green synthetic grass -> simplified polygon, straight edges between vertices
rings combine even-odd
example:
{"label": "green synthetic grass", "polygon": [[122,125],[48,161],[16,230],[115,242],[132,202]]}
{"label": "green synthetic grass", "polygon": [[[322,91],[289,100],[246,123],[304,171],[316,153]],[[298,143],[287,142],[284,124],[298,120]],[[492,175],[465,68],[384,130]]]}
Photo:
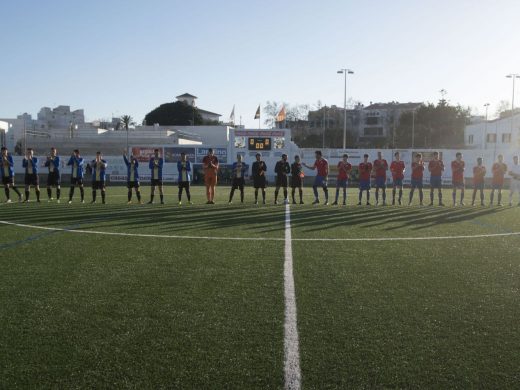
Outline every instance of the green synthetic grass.
{"label": "green synthetic grass", "polygon": [[[268,189],[268,205],[253,206],[253,190],[248,187],[244,206],[236,193],[233,205],[226,205],[229,188],[218,187],[217,205],[204,205],[204,188],[193,187],[194,205],[177,206],[176,188],[166,188],[166,205],[126,205],[125,188],[109,188],[108,205],[79,204],[78,190],[72,205],[66,204],[68,189],[63,190],[62,204],[47,203],[44,190],[41,204],[0,204],[0,220],[32,225],[80,230],[184,236],[242,237],[256,239],[240,241],[113,236],[39,230],[0,224],[0,388],[283,388],[283,315],[284,207],[272,205],[272,189]],[[514,388],[520,382],[520,248],[520,236],[430,241],[336,241],[297,241],[306,238],[356,238],[458,236],[520,231],[518,207],[377,207],[357,206],[357,190],[349,191],[349,207],[311,206],[313,192],[306,187],[305,205],[291,206],[294,263],[303,388]],[[149,189],[143,186],[143,200],[148,201]],[[449,190],[444,192],[445,204],[451,199]]]}

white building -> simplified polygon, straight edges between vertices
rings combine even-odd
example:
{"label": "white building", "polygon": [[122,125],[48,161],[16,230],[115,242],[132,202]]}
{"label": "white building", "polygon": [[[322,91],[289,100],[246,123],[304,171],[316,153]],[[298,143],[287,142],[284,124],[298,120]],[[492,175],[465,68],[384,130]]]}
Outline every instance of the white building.
{"label": "white building", "polygon": [[[210,111],[204,110],[202,109],[197,107],[197,108],[199,112],[202,117],[202,119],[206,121],[219,122],[220,120],[221,115]],[[179,101],[185,102],[187,104],[191,106],[196,107],[196,102],[197,97],[188,93],[186,93],[178,96],[175,98]]]}
{"label": "white building", "polygon": [[483,120],[477,121],[466,126],[464,135],[466,147],[470,149],[497,150],[512,150],[520,148],[520,114],[517,114],[512,117],[505,118],[488,121]]}

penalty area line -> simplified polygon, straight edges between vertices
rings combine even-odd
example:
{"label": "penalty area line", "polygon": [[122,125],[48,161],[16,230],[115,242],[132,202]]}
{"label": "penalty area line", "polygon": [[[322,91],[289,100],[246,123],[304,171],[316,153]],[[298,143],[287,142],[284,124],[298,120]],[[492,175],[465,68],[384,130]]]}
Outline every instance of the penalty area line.
{"label": "penalty area line", "polygon": [[299,390],[301,387],[301,376],[299,346],[299,339],[297,325],[297,314],[295,288],[293,269],[292,238],[291,229],[290,207],[287,203],[285,214],[285,249],[284,272],[284,300],[285,308],[284,331],[284,367],[285,389],[290,390]]}

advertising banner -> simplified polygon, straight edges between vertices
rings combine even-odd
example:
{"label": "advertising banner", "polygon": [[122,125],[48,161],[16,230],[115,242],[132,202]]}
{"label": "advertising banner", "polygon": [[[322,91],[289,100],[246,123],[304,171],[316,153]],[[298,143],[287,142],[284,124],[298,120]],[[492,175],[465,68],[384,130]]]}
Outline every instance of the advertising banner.
{"label": "advertising banner", "polygon": [[167,163],[177,163],[181,159],[180,155],[183,151],[185,153],[188,161],[195,162],[196,158],[195,147],[164,147],[164,161]]}
{"label": "advertising banner", "polygon": [[[132,155],[136,157],[139,162],[149,162],[151,157],[154,155],[154,147],[132,147]],[[163,150],[162,148],[158,148],[161,155],[163,155]]]}
{"label": "advertising banner", "polygon": [[[214,154],[218,159],[220,164],[221,163],[225,164],[228,162],[227,153],[227,148],[213,148],[214,152]],[[195,162],[198,163],[202,163],[203,158],[207,155],[208,151],[208,148],[197,148],[196,151],[196,157]]]}

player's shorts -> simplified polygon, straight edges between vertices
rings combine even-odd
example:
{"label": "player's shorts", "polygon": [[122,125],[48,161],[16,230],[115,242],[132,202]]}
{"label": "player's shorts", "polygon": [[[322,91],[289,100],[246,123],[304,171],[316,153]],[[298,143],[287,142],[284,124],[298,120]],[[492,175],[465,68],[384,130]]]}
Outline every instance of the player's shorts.
{"label": "player's shorts", "polygon": [[361,191],[370,190],[371,186],[370,184],[370,180],[369,179],[367,180],[360,180],[359,183],[359,188]]}
{"label": "player's shorts", "polygon": [[433,188],[442,188],[442,180],[441,176],[431,176],[430,179],[430,186]]}
{"label": "player's shorts", "polygon": [[206,175],[204,178],[205,184],[208,186],[213,186],[217,185],[217,176],[212,175],[208,176]]}
{"label": "player's shorts", "polygon": [[502,190],[504,186],[504,185],[503,181],[502,183],[493,182],[492,185],[492,189],[497,190]]}
{"label": "player's shorts", "polygon": [[327,178],[323,176],[319,176],[319,175],[315,177],[313,186],[317,186],[316,187],[320,186],[326,188],[327,186]]}
{"label": "player's shorts", "polygon": [[394,178],[393,181],[393,187],[403,187],[403,179],[401,178]]}
{"label": "player's shorts", "polygon": [[49,172],[47,179],[47,186],[60,186],[61,182],[61,178],[59,173],[57,172]]}
{"label": "player's shorts", "polygon": [[234,177],[232,181],[232,188],[235,189],[239,188],[237,189],[243,190],[245,183],[245,181],[243,177],[237,178],[239,177]]}
{"label": "player's shorts", "polygon": [[138,180],[136,181],[127,181],[127,187],[128,189],[135,188],[139,188],[140,184]]}
{"label": "player's shorts", "polygon": [[14,176],[3,176],[2,179],[2,185],[14,185]]}
{"label": "player's shorts", "polygon": [[184,189],[189,190],[190,188],[190,181],[182,181],[178,182],[178,188],[180,189]]}
{"label": "player's shorts", "polygon": [[276,178],[276,186],[279,187],[287,187],[288,185],[288,177],[285,175],[277,175]]}
{"label": "player's shorts", "polygon": [[39,184],[39,178],[37,174],[25,174],[25,180],[24,178],[25,184],[25,185],[36,186],[40,185]]}
{"label": "player's shorts", "polygon": [[411,185],[412,189],[417,188],[422,189],[423,187],[423,179],[412,178],[411,181]]}
{"label": "player's shorts", "polygon": [[79,177],[73,178],[72,176],[71,181],[71,185],[83,185],[83,178],[77,178]]}
{"label": "player's shorts", "polygon": [[104,190],[105,188],[105,180],[102,180],[98,181],[93,181],[92,184],[92,189],[95,190]]}
{"label": "player's shorts", "polygon": [[348,184],[348,179],[340,179],[336,181],[336,188],[347,188]]}
{"label": "player's shorts", "polygon": [[484,187],[485,183],[483,182],[479,183],[474,183],[473,188],[476,190],[484,190]]}
{"label": "player's shorts", "polygon": [[153,187],[158,186],[162,186],[163,184],[163,183],[162,179],[151,179],[151,186]]}
{"label": "player's shorts", "polygon": [[376,185],[376,188],[381,188],[386,189],[386,177],[376,177],[375,181]]}
{"label": "player's shorts", "polygon": [[299,188],[303,187],[303,178],[298,175],[295,175],[291,176],[291,187],[294,188]]}
{"label": "player's shorts", "polygon": [[453,188],[458,189],[464,189],[465,187],[465,182],[463,181],[452,181],[452,184]]}
{"label": "player's shorts", "polygon": [[253,180],[253,185],[255,189],[262,188],[262,189],[266,188],[266,179],[265,175],[261,175],[263,176],[254,177]]}

